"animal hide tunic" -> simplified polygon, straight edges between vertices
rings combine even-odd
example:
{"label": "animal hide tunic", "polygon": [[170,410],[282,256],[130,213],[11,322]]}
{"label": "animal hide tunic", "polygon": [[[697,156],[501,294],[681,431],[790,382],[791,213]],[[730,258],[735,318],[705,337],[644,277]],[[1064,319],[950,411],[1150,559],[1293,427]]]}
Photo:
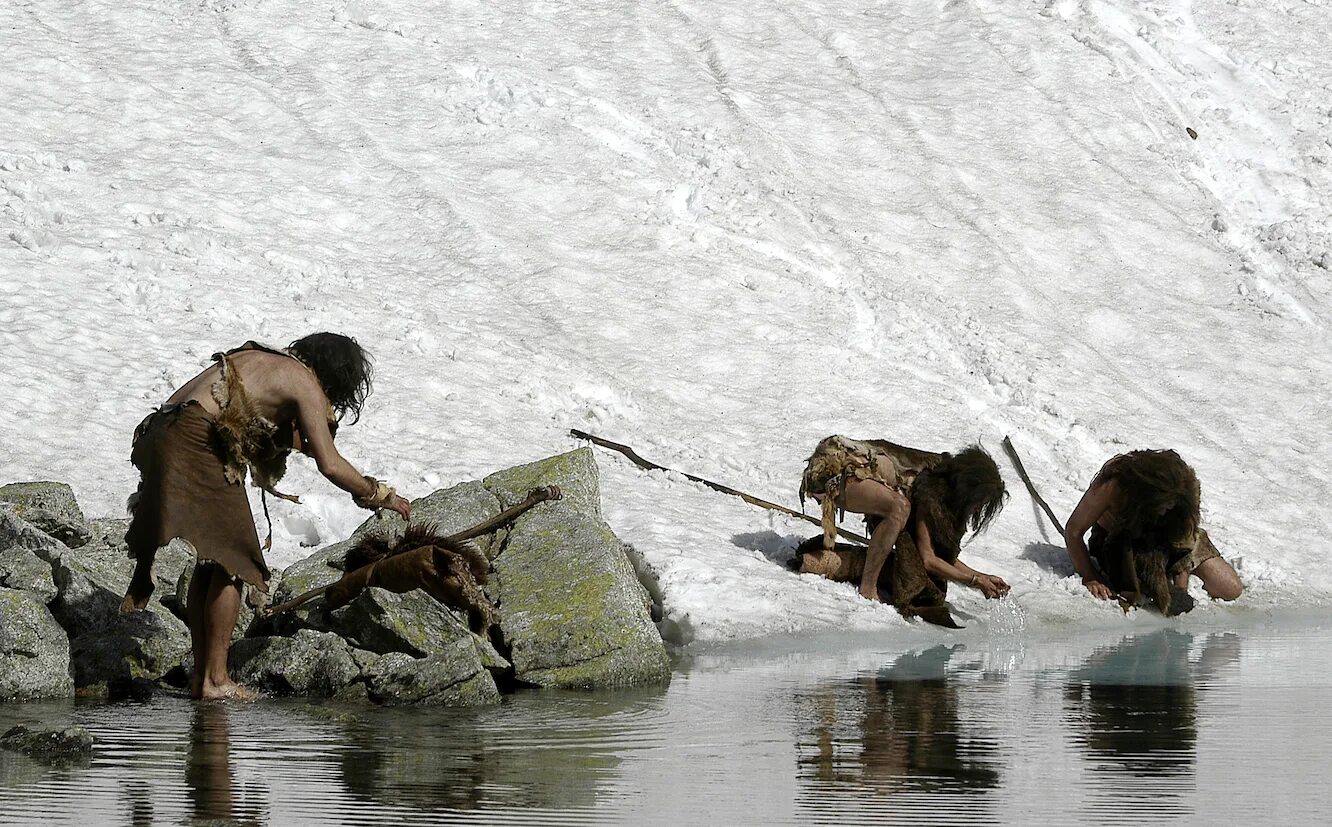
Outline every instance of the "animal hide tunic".
{"label": "animal hide tunic", "polygon": [[[863,571],[867,549],[835,542],[836,522],[840,515],[846,483],[852,479],[873,480],[911,497],[914,482],[921,473],[938,465],[950,455],[916,449],[883,440],[860,440],[834,435],[821,441],[808,461],[800,489],[801,500],[808,494],[821,503],[823,535],[806,541],[798,549],[794,564],[802,573],[814,573],[842,582],[858,582]],[[894,550],[880,576],[878,586],[881,595],[888,600],[906,617],[919,615],[938,624],[948,616],[944,605],[948,582],[929,575],[910,531],[904,531],[898,537]],[[941,546],[935,553],[951,562],[957,556]],[[867,530],[872,534],[878,520],[866,519]]]}
{"label": "animal hide tunic", "polygon": [[[210,390],[221,411],[214,416],[196,401],[165,405],[145,418],[135,431],[131,459],[141,476],[138,491],[130,498],[131,523],[126,535],[129,556],[137,561],[121,612],[142,610],[154,589],[152,569],[157,549],[180,537],[192,544],[199,562],[213,562],[260,591],[267,593],[270,573],[263,556],[243,483],[248,469],[252,473],[255,485],[289,500],[272,489],[282,475],[294,435],[293,428],[282,429],[256,413],[229,358],[240,351],[255,350],[286,356],[283,352],[248,341],[239,348],[212,356],[221,366],[221,375]],[[330,409],[330,428],[335,427]]]}
{"label": "animal hide tunic", "polygon": [[928,452],[877,439],[861,440],[835,435],[822,439],[807,462],[799,493],[802,504],[807,495],[820,502],[822,508],[823,548],[830,551],[835,547],[836,522],[842,515],[843,498],[847,482],[854,479],[875,481],[909,496],[912,483],[920,472],[939,464],[948,454]]}

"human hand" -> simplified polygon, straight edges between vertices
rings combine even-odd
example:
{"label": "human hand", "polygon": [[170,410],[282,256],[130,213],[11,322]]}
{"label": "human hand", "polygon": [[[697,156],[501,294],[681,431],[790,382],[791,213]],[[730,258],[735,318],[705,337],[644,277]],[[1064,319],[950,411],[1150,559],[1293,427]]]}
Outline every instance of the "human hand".
{"label": "human hand", "polygon": [[1105,584],[1093,578],[1083,578],[1083,584],[1094,597],[1105,600],[1113,599],[1115,596],[1114,592]]}
{"label": "human hand", "polygon": [[405,520],[409,520],[411,511],[411,503],[403,497],[394,493],[384,507],[397,513]]}
{"label": "human hand", "polygon": [[1010,590],[1010,586],[999,576],[985,574],[976,574],[973,585],[981,591],[987,599],[996,599],[1005,596]]}

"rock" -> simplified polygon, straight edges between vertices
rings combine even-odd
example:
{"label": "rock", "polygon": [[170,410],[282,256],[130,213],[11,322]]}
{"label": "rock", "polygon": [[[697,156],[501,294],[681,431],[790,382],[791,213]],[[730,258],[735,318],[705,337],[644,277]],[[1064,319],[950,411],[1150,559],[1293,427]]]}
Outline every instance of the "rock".
{"label": "rock", "polygon": [[[412,502],[412,524],[434,523],[442,533],[446,535],[460,532],[497,515],[502,509],[499,499],[479,481],[463,483],[444,490],[435,492]],[[476,538],[472,542],[489,558],[493,558],[500,549],[504,531]],[[395,536],[401,536],[401,527]]]}
{"label": "rock", "polygon": [[349,644],[337,635],[305,629],[289,637],[278,636],[247,638],[236,643],[231,648],[229,665],[233,680],[277,695],[301,695],[323,697],[338,697],[361,679],[362,671]]}
{"label": "rock", "polygon": [[65,550],[53,560],[54,579],[59,592],[51,607],[52,614],[70,637],[71,668],[77,688],[105,686],[112,695],[138,680],[157,680],[177,665],[190,649],[190,637],[185,624],[158,601],[150,601],[145,611],[121,615],[119,607],[130,578],[131,562],[105,550],[85,554],[80,550]]}
{"label": "rock", "polygon": [[423,658],[414,658],[405,653],[396,652],[385,655],[366,674],[371,699],[386,705],[413,704],[452,706],[473,706],[499,703],[500,695],[491,675],[481,664],[470,640],[457,639],[439,653]]}
{"label": "rock", "polygon": [[586,447],[524,465],[510,468],[487,476],[482,483],[500,502],[501,508],[507,508],[523,500],[533,489],[549,485],[558,485],[562,495],[560,501],[538,505],[529,515],[556,509],[566,513],[581,513],[596,521],[602,520],[598,471],[591,449]]}
{"label": "rock", "polygon": [[596,467],[589,449],[583,449],[491,475],[483,483],[507,507],[519,501],[534,487],[556,484],[565,498],[539,506],[518,519],[494,564],[493,591],[500,605],[502,631],[518,681],[545,687],[591,688],[660,682],[669,678],[669,660],[660,636],[650,617],[650,596],[637,579],[623,545],[602,521]]}
{"label": "rock", "polygon": [[53,766],[64,766],[88,762],[92,754],[94,739],[87,730],[79,726],[73,726],[61,728],[47,727],[30,728],[22,725],[12,727],[0,737],[0,748],[21,752],[38,761]]}
{"label": "rock", "polygon": [[69,486],[63,483],[42,481],[16,483],[0,486],[0,501],[13,504],[18,516],[71,548],[77,548],[87,543],[90,537],[90,528]]}
{"label": "rock", "polygon": [[379,588],[368,588],[346,605],[328,615],[329,630],[341,635],[358,648],[379,654],[402,652],[417,658],[449,650],[455,641],[465,639],[473,642],[478,657],[497,658],[507,665],[490,644],[472,633],[464,616],[448,608],[418,589],[398,595]]}
{"label": "rock", "polygon": [[41,597],[43,604],[55,598],[57,592],[49,560],[57,556],[62,548],[61,544],[18,516],[13,506],[9,504],[0,504],[0,587],[32,592]]}
{"label": "rock", "polygon": [[0,701],[21,700],[49,697],[73,697],[74,685],[70,673],[70,647],[68,639],[40,596],[33,592],[0,587]]}
{"label": "rock", "polygon": [[[382,655],[404,654],[414,659],[429,661],[413,665],[396,658],[381,662],[367,671],[380,677],[380,682],[370,681],[372,693],[390,697],[390,702],[401,703],[423,701],[450,705],[488,702],[492,695],[499,696],[492,674],[504,674],[512,667],[489,642],[471,632],[463,615],[447,608],[419,589],[399,595],[378,588],[370,588],[361,593],[349,604],[328,615],[329,629],[345,637],[359,649]],[[452,685],[474,681],[478,684],[469,689],[446,690]]]}

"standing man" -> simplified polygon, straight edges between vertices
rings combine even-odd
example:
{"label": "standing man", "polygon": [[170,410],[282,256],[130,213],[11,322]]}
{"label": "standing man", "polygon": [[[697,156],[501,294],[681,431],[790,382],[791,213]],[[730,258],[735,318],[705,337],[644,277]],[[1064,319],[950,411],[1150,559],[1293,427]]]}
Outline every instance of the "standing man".
{"label": "standing man", "polygon": [[372,370],[367,354],[353,338],[332,333],[316,333],[293,342],[285,351],[250,343],[213,357],[215,363],[183,386],[136,428],[131,459],[142,475],[138,490],[129,502],[132,518],[126,537],[130,557],[136,558],[135,572],[120,611],[141,611],[154,588],[152,570],[156,550],[178,537],[190,542],[198,556],[185,607],[194,657],[191,696],[203,699],[253,699],[257,693],[232,681],[226,665],[230,641],[240,608],[242,582],[267,593],[269,576],[243,485],[247,471],[258,488],[283,498],[274,488],[284,473],[287,455],[294,449],[314,458],[321,474],[368,510],[389,509],[408,519],[411,505],[389,486],[354,469],[338,452],[333,441],[339,421],[350,411],[356,421],[372,386]]}

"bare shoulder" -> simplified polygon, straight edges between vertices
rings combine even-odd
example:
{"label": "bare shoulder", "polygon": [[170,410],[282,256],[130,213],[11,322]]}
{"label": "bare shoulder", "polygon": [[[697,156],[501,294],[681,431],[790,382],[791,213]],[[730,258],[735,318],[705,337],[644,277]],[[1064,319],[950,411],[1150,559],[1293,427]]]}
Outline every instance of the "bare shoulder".
{"label": "bare shoulder", "polygon": [[258,349],[238,352],[230,357],[252,397],[263,397],[275,404],[323,400],[323,390],[314,374],[296,359],[287,355]]}

